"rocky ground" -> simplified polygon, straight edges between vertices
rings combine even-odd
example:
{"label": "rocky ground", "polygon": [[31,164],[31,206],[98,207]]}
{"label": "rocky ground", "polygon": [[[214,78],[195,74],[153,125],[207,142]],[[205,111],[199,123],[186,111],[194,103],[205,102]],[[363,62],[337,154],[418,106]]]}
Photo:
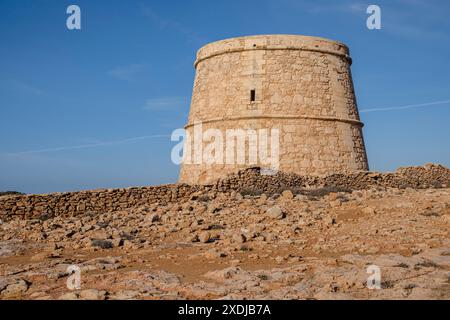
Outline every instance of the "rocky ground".
{"label": "rocky ground", "polygon": [[[249,190],[222,192],[196,192],[186,201],[153,203],[113,212],[88,212],[72,217],[47,217],[40,219],[12,219],[0,223],[0,298],[5,299],[304,299],[450,299],[450,187],[441,181],[439,185],[423,188],[372,186],[361,188],[313,187],[285,188],[280,193]],[[372,264],[380,269],[381,289],[367,289],[368,269]],[[70,266],[80,267],[81,289],[69,290],[66,284],[71,281]]]}

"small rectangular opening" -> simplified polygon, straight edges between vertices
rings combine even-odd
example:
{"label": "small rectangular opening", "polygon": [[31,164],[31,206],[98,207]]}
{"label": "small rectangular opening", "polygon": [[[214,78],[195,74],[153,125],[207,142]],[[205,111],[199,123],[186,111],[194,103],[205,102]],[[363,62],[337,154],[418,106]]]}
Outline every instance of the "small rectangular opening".
{"label": "small rectangular opening", "polygon": [[253,88],[250,92],[250,101],[253,102],[255,101],[255,98],[256,94],[254,89]]}

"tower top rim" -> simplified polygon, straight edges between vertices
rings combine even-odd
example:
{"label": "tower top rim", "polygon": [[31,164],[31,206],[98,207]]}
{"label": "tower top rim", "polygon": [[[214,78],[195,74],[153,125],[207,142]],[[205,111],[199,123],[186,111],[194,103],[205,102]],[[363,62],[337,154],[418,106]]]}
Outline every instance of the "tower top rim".
{"label": "tower top rim", "polygon": [[197,52],[195,67],[200,62],[210,57],[222,54],[244,51],[257,50],[296,50],[313,51],[341,56],[350,60],[349,52],[349,48],[342,42],[321,37],[289,34],[264,34],[262,35],[254,35],[234,37],[211,42],[201,47]]}

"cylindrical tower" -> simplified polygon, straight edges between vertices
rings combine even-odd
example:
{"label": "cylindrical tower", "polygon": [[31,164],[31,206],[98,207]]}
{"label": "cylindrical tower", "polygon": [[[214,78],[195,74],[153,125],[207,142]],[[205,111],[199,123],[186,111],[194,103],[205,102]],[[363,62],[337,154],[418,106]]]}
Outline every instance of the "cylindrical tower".
{"label": "cylindrical tower", "polygon": [[[277,156],[279,161],[278,170],[305,175],[321,175],[359,170],[369,170],[362,132],[362,123],[359,118],[350,69],[351,61],[348,48],[343,43],[316,37],[293,35],[260,35],[227,39],[207,44],[198,51],[195,63],[196,73],[188,122],[185,128],[191,144],[184,149],[185,154],[193,157],[181,165],[179,182],[206,184],[246,167],[261,166],[259,156],[256,164],[249,154],[250,146],[257,144],[261,147],[263,140],[253,141],[249,135],[245,142],[247,150],[244,161],[227,161],[226,130],[253,130],[258,133],[266,128],[269,133],[268,153],[275,142],[270,135],[271,129],[277,129],[279,145]],[[194,140],[199,137],[200,123],[202,134],[212,129],[221,130],[223,137],[213,154],[223,150],[223,161],[218,157],[212,162],[197,154],[211,152],[211,142],[220,140],[217,134],[203,134],[200,150],[195,151]]]}

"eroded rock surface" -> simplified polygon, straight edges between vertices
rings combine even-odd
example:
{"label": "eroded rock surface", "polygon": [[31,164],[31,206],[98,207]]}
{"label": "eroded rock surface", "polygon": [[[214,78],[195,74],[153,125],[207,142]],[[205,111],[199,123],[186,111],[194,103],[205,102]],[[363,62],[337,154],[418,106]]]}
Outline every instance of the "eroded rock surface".
{"label": "eroded rock surface", "polygon": [[[50,215],[44,219],[8,216],[0,225],[0,299],[306,299],[450,299],[450,189],[441,175],[420,186],[411,182],[411,169],[405,168],[410,176],[402,186],[400,178],[378,178],[384,181],[396,181],[400,188],[381,183],[356,187],[359,182],[350,180],[340,187],[283,184],[283,190],[264,190],[264,179],[276,179],[259,176],[252,190],[245,188],[238,191],[225,186],[199,190],[174,201],[151,201],[131,207],[107,212],[90,210],[74,215]],[[369,289],[367,268],[374,265],[380,269],[380,289]],[[74,279],[73,266],[80,269],[80,288],[69,289],[67,283]],[[226,180],[232,185],[237,177]]]}

